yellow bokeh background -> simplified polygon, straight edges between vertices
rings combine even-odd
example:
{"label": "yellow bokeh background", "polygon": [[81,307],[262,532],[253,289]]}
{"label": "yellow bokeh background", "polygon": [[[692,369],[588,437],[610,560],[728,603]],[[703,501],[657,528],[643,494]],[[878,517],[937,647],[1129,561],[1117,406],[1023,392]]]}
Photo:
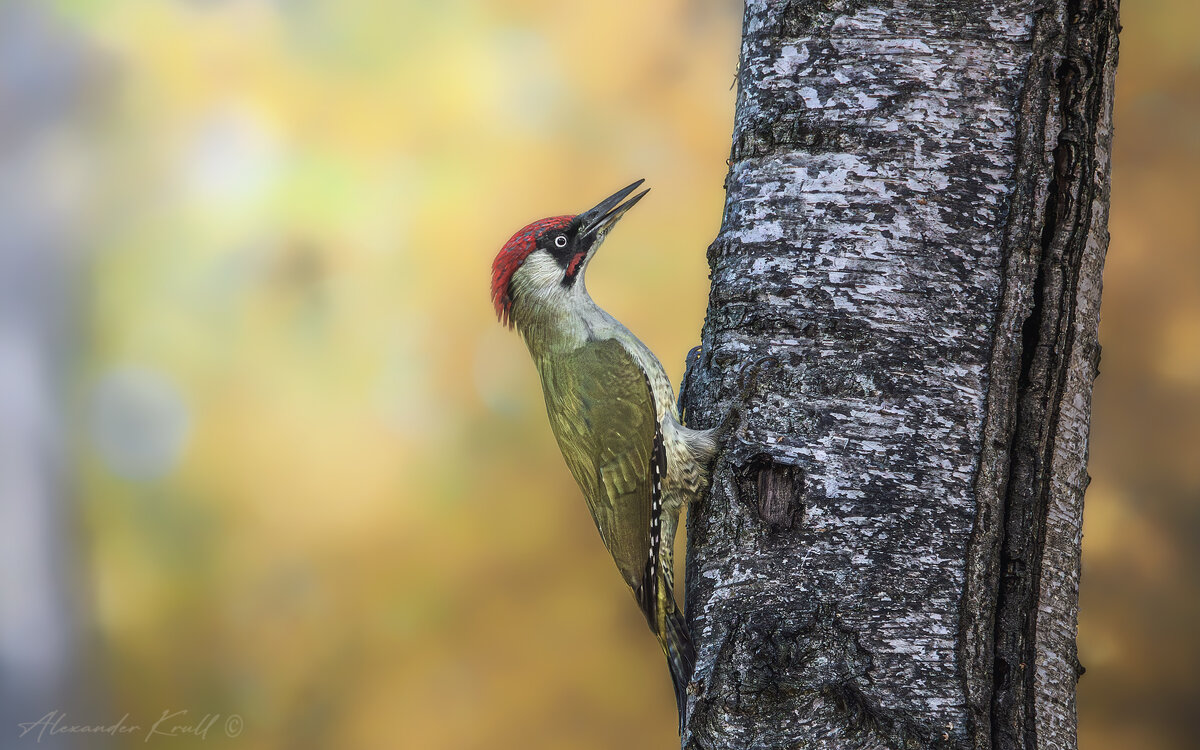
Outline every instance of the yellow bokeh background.
{"label": "yellow bokeh background", "polygon": [[[659,650],[606,556],[547,429],[536,377],[518,338],[498,325],[487,295],[491,257],[515,229],[538,216],[577,212],[639,177],[654,189],[613,235],[588,273],[592,294],[658,352],[675,383],[702,323],[708,290],[705,249],[719,230],[742,5],[728,0],[419,2],[412,0],[55,0],[52,17],[89,55],[83,226],[78,307],[81,347],[70,380],[78,505],[81,614],[96,651],[89,677],[105,721],[127,713],[143,724],[168,708],[244,717],[240,737],[172,738],[172,747],[319,748],[666,748],[676,740],[672,692]],[[1112,216],[1086,525],[1080,656],[1088,672],[1080,684],[1081,748],[1188,748],[1196,733],[1197,530],[1200,519],[1200,223],[1194,179],[1200,171],[1200,13],[1190,1],[1126,2],[1119,74]]]}

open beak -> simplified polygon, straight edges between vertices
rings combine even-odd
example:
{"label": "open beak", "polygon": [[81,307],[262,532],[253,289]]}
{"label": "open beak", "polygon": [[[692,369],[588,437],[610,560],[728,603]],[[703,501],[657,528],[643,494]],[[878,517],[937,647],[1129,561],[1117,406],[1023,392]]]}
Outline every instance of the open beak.
{"label": "open beak", "polygon": [[643,190],[622,203],[622,201],[645,181],[640,179],[601,202],[593,208],[579,215],[577,219],[580,224],[580,236],[592,235],[599,240],[614,226],[621,217],[647,193],[649,189]]}

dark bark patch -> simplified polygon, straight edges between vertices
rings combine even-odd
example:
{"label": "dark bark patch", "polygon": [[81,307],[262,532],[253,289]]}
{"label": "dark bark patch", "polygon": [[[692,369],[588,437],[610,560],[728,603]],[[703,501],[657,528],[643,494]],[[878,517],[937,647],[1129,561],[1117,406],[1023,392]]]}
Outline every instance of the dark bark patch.
{"label": "dark bark patch", "polygon": [[810,34],[816,29],[827,27],[840,16],[851,14],[867,4],[862,0],[786,0],[772,16],[772,22],[763,29],[763,33],[782,38],[793,38]]}
{"label": "dark bark patch", "polygon": [[816,123],[802,113],[785,115],[777,119],[766,119],[750,121],[738,131],[731,151],[731,161],[735,162],[745,159],[762,157],[781,151],[803,150],[809,153],[853,151],[862,148],[863,138],[850,129],[832,129]]}
{"label": "dark bark patch", "polygon": [[742,499],[754,507],[768,531],[775,532],[791,529],[802,518],[804,510],[804,475],[801,467],[781,462],[766,453],[757,453],[740,469],[741,483],[740,492]]}
{"label": "dark bark patch", "polygon": [[706,694],[692,709],[697,720],[686,748],[795,747],[788,724],[796,718],[822,716],[837,729],[823,739],[854,747],[883,747],[910,750],[953,747],[944,728],[917,724],[884,706],[864,690],[873,668],[873,655],[864,648],[856,631],[842,623],[831,609],[820,607],[806,615],[781,608],[765,609],[754,617],[735,617],[723,640],[717,662],[718,680],[729,689],[719,695]]}

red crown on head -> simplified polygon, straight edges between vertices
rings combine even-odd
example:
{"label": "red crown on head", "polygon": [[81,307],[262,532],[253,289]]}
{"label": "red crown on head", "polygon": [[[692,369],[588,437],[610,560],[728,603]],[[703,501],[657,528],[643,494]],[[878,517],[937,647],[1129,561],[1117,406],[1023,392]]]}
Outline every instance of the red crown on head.
{"label": "red crown on head", "polygon": [[538,237],[548,230],[566,228],[574,218],[573,216],[557,216],[538,220],[527,225],[512,236],[497,255],[493,263],[492,276],[492,298],[499,320],[511,328],[513,324],[511,318],[512,299],[509,293],[509,285],[513,274],[535,248]]}

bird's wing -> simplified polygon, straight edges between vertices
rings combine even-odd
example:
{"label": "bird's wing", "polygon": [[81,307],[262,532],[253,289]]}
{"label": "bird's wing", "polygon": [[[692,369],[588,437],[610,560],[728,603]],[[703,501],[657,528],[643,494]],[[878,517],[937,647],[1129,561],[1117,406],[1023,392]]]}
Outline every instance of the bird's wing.
{"label": "bird's wing", "polygon": [[581,489],[602,538],[627,583],[635,589],[642,581],[650,551],[652,496],[651,462],[657,423],[652,391],[642,370],[618,340],[593,341],[571,353],[548,355],[538,363],[551,426],[565,460]]}

